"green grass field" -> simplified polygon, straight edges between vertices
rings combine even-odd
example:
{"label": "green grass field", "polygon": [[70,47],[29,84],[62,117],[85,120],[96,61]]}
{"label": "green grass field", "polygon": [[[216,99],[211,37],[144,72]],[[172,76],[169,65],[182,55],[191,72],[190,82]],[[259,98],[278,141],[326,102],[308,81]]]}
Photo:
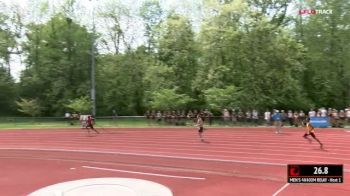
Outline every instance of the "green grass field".
{"label": "green grass field", "polygon": [[[18,129],[41,128],[80,128],[80,121],[73,121],[73,125],[70,124],[70,122],[62,120],[38,119],[22,119],[10,120],[6,119],[6,120],[2,119],[0,122],[0,129]],[[121,119],[100,119],[96,120],[96,128],[100,127],[105,128],[117,127],[130,128],[134,127],[138,128],[147,127],[184,127],[193,126],[193,124],[187,123],[181,126],[176,126],[171,124],[167,124],[163,122],[159,123],[153,120],[147,120],[144,118],[125,118]]]}
{"label": "green grass field", "polygon": [[[69,122],[62,119],[48,118],[32,119],[34,118],[0,118],[0,129],[15,129],[48,128],[80,128],[80,122],[75,120],[72,126]],[[98,128],[100,127],[105,128],[110,128],[114,127],[127,128],[160,127],[194,127],[194,123],[190,120],[182,121],[181,125],[176,125],[163,122],[157,122],[154,120],[148,120],[142,117],[137,118],[129,118],[107,119],[97,119],[95,127]],[[236,124],[228,123],[224,123],[220,120],[215,120],[210,127],[228,127],[233,126],[237,127],[246,126],[256,126],[248,123],[234,123]]]}

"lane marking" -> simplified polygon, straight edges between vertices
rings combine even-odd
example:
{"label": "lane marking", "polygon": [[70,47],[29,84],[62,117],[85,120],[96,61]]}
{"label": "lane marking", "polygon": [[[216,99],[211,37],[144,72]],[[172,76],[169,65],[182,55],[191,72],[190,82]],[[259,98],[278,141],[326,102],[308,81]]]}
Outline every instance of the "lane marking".
{"label": "lane marking", "polygon": [[52,159],[38,158],[30,157],[32,158],[16,157],[1,157],[0,155],[0,159],[5,159],[9,158],[14,159],[12,158],[23,160],[41,160],[50,161],[55,160],[55,161],[59,160],[59,161],[84,163],[93,164],[99,164],[111,166],[111,165],[115,166],[119,165],[122,166],[126,166],[130,167],[131,166],[144,168],[159,169],[160,169],[168,171],[174,171],[187,172],[198,173],[206,175],[214,175],[225,176],[243,178],[247,178],[263,180],[279,181],[280,183],[280,178],[276,177],[266,176],[262,176],[251,174],[247,174],[240,172],[231,172],[224,169],[221,171],[214,171],[203,169],[197,169],[181,167],[164,166],[152,165],[129,164],[128,164],[124,162],[102,162],[85,160],[63,159]]}
{"label": "lane marking", "polygon": [[[147,153],[123,152],[109,151],[87,150],[64,149],[31,148],[0,148],[0,150],[21,150],[44,151],[50,151],[63,152],[86,153],[109,154],[121,155],[132,156],[139,156],[159,158],[163,158],[180,159],[185,160],[208,161],[214,162],[233,163],[239,163],[259,165],[278,166],[287,166],[287,163],[275,163],[263,161],[253,161],[243,160],[227,159],[213,158],[197,157],[193,157],[193,155],[201,155],[199,154],[184,154],[189,156],[172,155],[152,154]],[[316,161],[308,161],[292,160],[288,159],[289,163],[293,162],[302,164],[303,163],[313,163]],[[285,159],[276,159],[268,158],[256,157],[253,159],[264,159],[280,161],[288,161]],[[330,162],[318,161],[318,163],[328,163]],[[239,157],[242,158],[249,158],[251,159],[253,157]],[[162,152],[165,153],[169,154],[169,152]],[[202,155],[205,156],[211,156],[209,155]],[[231,156],[227,156],[225,157],[229,157]],[[319,158],[323,158],[325,157],[321,157]]]}
{"label": "lane marking", "polygon": [[[282,150],[276,149],[264,149],[262,148],[258,149],[250,148],[246,148],[242,150],[242,147],[234,147],[228,148],[222,147],[220,148],[216,148],[212,150],[196,149],[195,152],[200,153],[217,153],[229,155],[242,154],[256,155],[281,156],[290,156],[295,157],[295,155],[291,155],[285,154],[286,149],[290,148],[280,149]],[[153,145],[151,146],[147,144],[142,144],[145,146],[130,146],[126,147],[124,146],[118,147],[120,151],[121,149],[131,150],[135,150],[152,151],[155,147],[159,150],[165,150],[163,151],[157,151],[163,153],[168,150],[183,153],[189,152],[193,152],[193,149],[185,148],[179,148],[178,146],[170,147],[165,147],[161,145]],[[324,152],[320,151],[311,152],[308,150],[299,151],[301,150],[294,150],[293,153],[303,153],[306,155],[300,155],[300,157],[311,158],[325,158],[322,156],[314,156],[317,155],[324,155]],[[347,150],[339,150],[347,153],[342,153],[328,152],[326,156],[331,155],[337,156],[335,155],[345,156],[350,155]],[[332,159],[341,159],[338,157],[326,157]],[[100,147],[97,145],[89,145],[89,147]],[[192,154],[195,155],[199,155],[208,156],[202,154]],[[265,153],[264,151],[273,152],[271,153]],[[233,150],[241,150],[239,151],[231,151]],[[185,145],[181,147],[186,147]]]}
{"label": "lane marking", "polygon": [[[167,151],[152,151],[159,154],[150,154],[147,151],[143,152],[129,152],[123,151],[125,152],[110,151],[114,149],[100,149],[105,151],[93,150],[84,150],[62,149],[58,149],[52,148],[54,149],[30,148],[20,148],[14,147],[16,148],[0,148],[0,150],[12,150],[10,149],[19,150],[32,150],[47,151],[70,152],[98,153],[103,154],[114,154],[123,155],[140,156],[144,156],[161,158],[165,158],[184,159],[191,160],[210,161],[223,162],[242,163],[242,162],[238,160],[224,159],[222,158],[230,158],[234,155],[240,154],[255,155],[265,155],[261,157],[251,156],[238,156],[241,158],[257,159],[264,160],[266,159],[271,160],[284,161],[289,160],[289,162],[293,161],[294,162],[315,162],[313,161],[298,161],[298,160],[274,158],[273,156],[279,156],[277,157],[286,156],[292,156],[290,155],[279,154],[267,153],[262,153],[240,152],[236,152],[230,153],[233,155],[221,155],[221,158],[211,158],[216,155],[210,154],[187,153],[175,152],[175,153]],[[298,155],[298,157],[311,158],[325,159],[329,159],[345,161],[349,161],[350,159],[346,158],[331,157],[319,156],[310,156]],[[243,161],[243,163],[260,164],[261,165],[276,165],[268,162]],[[267,159],[266,156],[271,156]],[[192,157],[194,156],[201,156],[199,157]],[[169,155],[163,155],[167,153]]]}
{"label": "lane marking", "polygon": [[96,167],[88,166],[82,166],[82,168],[92,169],[99,170],[110,171],[126,173],[139,174],[143,175],[156,176],[162,177],[175,178],[183,179],[200,180],[204,180],[207,178],[197,177],[180,176],[172,175],[161,174],[153,173],[141,172],[126,170],[113,169],[107,168]]}
{"label": "lane marking", "polygon": [[[150,157],[161,158],[165,158],[180,159],[187,160],[208,161],[218,162],[231,163],[243,163],[259,165],[283,166],[285,166],[288,164],[280,163],[263,162],[251,161],[244,161],[240,160],[224,159],[211,158],[197,157],[179,156],[165,155],[155,154],[143,153],[123,152],[102,151],[90,150],[83,150],[63,149],[52,149],[32,148],[0,148],[0,150],[22,150],[43,151],[47,151],[66,152],[87,153],[108,154],[122,155],[141,156]],[[193,155],[191,154],[186,154],[189,155]],[[165,152],[168,153],[169,155],[169,152]]]}
{"label": "lane marking", "polygon": [[276,196],[287,187],[288,187],[289,183],[286,183],[285,185],[275,192],[272,196]]}
{"label": "lane marking", "polygon": [[[227,142],[223,143],[217,143],[210,145],[214,148],[231,148],[237,146],[237,147],[246,146],[255,146],[261,144],[266,144],[266,146],[261,146],[265,148],[270,147],[278,146],[282,149],[305,149],[305,144],[306,144],[303,140],[299,140],[300,144],[296,145],[295,144],[291,145],[281,146],[281,143],[260,142],[250,141],[240,142],[242,141],[233,141],[230,143]],[[109,141],[98,142],[90,141],[53,141],[41,142],[41,144],[47,144],[54,145],[52,144],[58,145],[67,144],[71,145],[88,144],[93,147],[95,146],[99,146],[103,144],[109,143],[128,144],[140,144],[140,142],[148,142],[140,140],[141,141],[133,141],[127,142],[119,141],[121,142]],[[160,146],[166,143],[168,147],[169,146],[175,146],[175,147],[179,145],[189,147],[196,147],[203,146],[203,143],[185,142],[176,142],[168,141],[160,142],[149,140],[154,144],[142,143],[142,145],[149,146]],[[18,140],[14,139],[10,141],[6,141],[6,143],[0,139],[2,145],[11,145],[18,144]],[[328,145],[334,148],[344,149],[349,149],[350,147],[346,148],[346,146],[342,145],[335,145],[331,143]],[[22,145],[23,144],[31,145],[39,142],[34,140],[30,140],[28,141],[21,141]],[[328,143],[328,141],[321,140],[325,143]],[[108,145],[113,146],[114,145]],[[345,145],[345,140],[344,143]],[[342,150],[345,151],[347,150]]]}

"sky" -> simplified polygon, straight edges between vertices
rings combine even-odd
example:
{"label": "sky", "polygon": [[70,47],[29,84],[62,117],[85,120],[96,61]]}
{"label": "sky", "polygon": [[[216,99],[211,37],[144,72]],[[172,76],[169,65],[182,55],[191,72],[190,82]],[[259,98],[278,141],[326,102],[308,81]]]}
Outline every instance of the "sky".
{"label": "sky", "polygon": [[[10,13],[14,6],[22,12],[25,17],[25,22],[40,21],[42,22],[49,19],[49,18],[41,15],[37,8],[38,8],[41,2],[49,1],[51,5],[55,5],[48,8],[51,12],[57,11],[58,7],[63,4],[67,0],[0,0],[0,12]],[[95,12],[98,12],[99,8],[105,3],[114,0],[76,0],[82,7],[82,9],[79,9],[81,15],[78,17],[80,19],[80,23],[91,27],[92,25],[90,19],[92,15],[93,6],[95,8]],[[17,55],[12,55],[10,63],[11,67],[11,73],[18,82],[20,74],[25,67],[25,65],[20,61],[23,61],[25,57]],[[181,3],[185,2],[187,6],[193,6],[193,0],[181,0],[183,1],[175,0],[160,0],[160,4],[164,10],[168,10],[172,8],[181,7]],[[132,11],[136,13],[144,0],[119,0],[123,4],[132,9]],[[139,27],[143,25],[135,24],[135,28],[137,28],[140,33],[140,38],[144,34],[140,31],[143,31]],[[138,40],[138,42],[142,42],[142,40]],[[135,23],[141,23],[139,21]]]}
{"label": "sky", "polygon": [[[50,5],[56,5],[49,7],[50,12],[57,11],[58,7],[63,4],[67,0],[0,0],[0,12],[11,13],[11,5],[16,5],[17,10],[19,8],[25,17],[25,22],[32,21],[37,21],[44,22],[50,18],[47,16],[42,16],[38,10],[40,2],[50,1]],[[204,0],[159,0],[163,10],[167,11],[171,9],[177,8],[177,11],[182,12],[181,7],[188,7],[186,14],[191,18],[194,25],[194,29],[199,31],[199,21],[197,21],[199,13],[194,12],[195,5],[199,3]],[[81,8],[77,9],[79,16],[74,18],[79,18],[81,24],[91,27],[92,26],[91,19],[93,7],[96,13],[101,7],[101,6],[107,2],[114,1],[119,1],[117,0],[76,0],[81,7]],[[21,58],[17,55],[13,55],[10,62],[11,66],[11,72],[14,77],[18,81],[21,71],[26,67],[21,61],[24,57]],[[118,0],[123,4],[130,8],[131,8],[132,12],[136,13],[144,0]],[[143,35],[142,26],[142,21],[133,21],[134,28],[132,26],[130,32],[131,30],[134,34],[137,30],[140,39],[136,40],[136,45],[142,42]],[[99,24],[97,24],[97,31],[103,32],[102,26],[99,27]],[[291,11],[295,13],[295,10]]]}

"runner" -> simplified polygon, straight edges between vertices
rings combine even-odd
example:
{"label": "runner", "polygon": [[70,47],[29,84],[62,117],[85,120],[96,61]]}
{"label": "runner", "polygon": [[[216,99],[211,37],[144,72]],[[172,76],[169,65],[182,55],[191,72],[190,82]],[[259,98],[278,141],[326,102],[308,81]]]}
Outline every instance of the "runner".
{"label": "runner", "polygon": [[84,127],[88,129],[88,133],[90,134],[90,128],[96,132],[98,134],[100,133],[93,127],[93,123],[94,119],[93,120],[92,116],[89,115],[86,123],[86,127]]}
{"label": "runner", "polygon": [[309,137],[308,139],[308,135],[310,135],[320,144],[320,148],[323,149],[323,145],[315,135],[315,130],[313,126],[312,126],[310,122],[310,118],[307,118],[306,121],[306,130],[307,128],[306,132],[303,137],[309,141],[310,144],[312,141]]}
{"label": "runner", "polygon": [[198,114],[197,117],[197,124],[198,128],[199,136],[202,142],[204,142],[204,139],[202,135],[204,130],[204,122],[202,117],[201,114]]}

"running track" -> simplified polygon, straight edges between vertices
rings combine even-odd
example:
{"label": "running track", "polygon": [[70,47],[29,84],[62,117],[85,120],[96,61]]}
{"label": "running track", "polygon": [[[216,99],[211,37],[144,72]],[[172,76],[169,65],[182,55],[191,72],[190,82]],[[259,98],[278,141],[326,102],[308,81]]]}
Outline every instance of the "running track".
{"label": "running track", "polygon": [[[340,196],[350,195],[349,173],[350,169],[350,133],[342,129],[322,129],[316,133],[325,146],[325,150],[320,150],[317,141],[310,144],[302,138],[304,130],[295,128],[285,129],[283,134],[275,134],[272,128],[209,128],[205,133],[206,142],[200,142],[196,130],[189,128],[174,128],[104,129],[100,128],[101,134],[89,137],[83,129],[0,130],[0,195],[13,196],[26,195],[38,189],[49,185],[67,181],[87,178],[108,177],[119,177],[136,178],[154,181],[169,187],[175,196],[194,196],[277,195],[283,196],[302,195],[336,195]],[[308,164],[315,163],[344,164],[344,184],[287,184],[287,172],[286,165],[291,163]]]}

